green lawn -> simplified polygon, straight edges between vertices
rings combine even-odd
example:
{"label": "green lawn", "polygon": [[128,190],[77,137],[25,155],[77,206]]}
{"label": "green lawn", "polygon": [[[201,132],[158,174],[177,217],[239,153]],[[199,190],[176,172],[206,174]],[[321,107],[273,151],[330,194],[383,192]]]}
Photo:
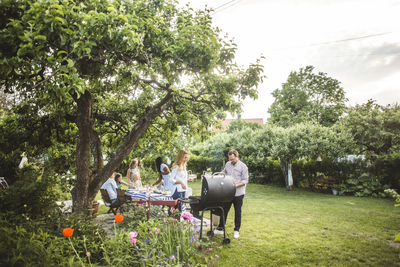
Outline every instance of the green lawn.
{"label": "green lawn", "polygon": [[[247,190],[242,213],[242,225],[239,239],[233,239],[233,219],[234,213],[232,208],[228,217],[227,226],[227,232],[232,242],[216,252],[219,256],[217,266],[365,266],[400,266],[399,249],[392,241],[396,233],[400,233],[400,208],[396,208],[393,201],[383,199],[363,198],[315,193],[301,190],[287,191],[283,188],[265,185],[249,184]],[[201,181],[189,184],[193,189],[194,195],[200,195]],[[217,236],[212,239],[222,244],[222,237]]]}

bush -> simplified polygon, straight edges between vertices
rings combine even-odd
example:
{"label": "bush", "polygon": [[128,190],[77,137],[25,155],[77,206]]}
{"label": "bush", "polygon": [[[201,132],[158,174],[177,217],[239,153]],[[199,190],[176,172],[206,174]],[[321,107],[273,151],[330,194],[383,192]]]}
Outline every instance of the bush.
{"label": "bush", "polygon": [[24,214],[32,219],[43,217],[47,215],[49,211],[54,209],[57,207],[55,202],[58,198],[56,187],[56,179],[47,173],[43,175],[39,166],[32,164],[27,164],[23,169],[18,172],[19,179],[11,186],[6,190],[1,191],[0,196],[0,209],[4,212],[10,211],[19,215]]}
{"label": "bush", "polygon": [[191,155],[187,165],[187,169],[192,171],[192,173],[199,175],[199,176],[203,174],[203,171],[205,171],[210,168],[212,172],[220,172],[224,167],[224,161],[221,159],[216,159],[205,157],[195,155]]}

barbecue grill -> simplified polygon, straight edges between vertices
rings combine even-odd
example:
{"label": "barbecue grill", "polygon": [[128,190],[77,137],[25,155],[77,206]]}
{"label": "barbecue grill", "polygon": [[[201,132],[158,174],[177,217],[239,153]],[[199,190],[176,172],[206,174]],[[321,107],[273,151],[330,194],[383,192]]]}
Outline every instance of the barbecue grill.
{"label": "barbecue grill", "polygon": [[[200,231],[200,238],[202,238],[202,232],[204,211],[210,210],[210,231],[206,233],[209,236],[213,236],[214,234],[212,230],[212,214],[219,215],[225,223],[224,213],[224,209],[232,202],[235,195],[236,189],[235,183],[233,178],[223,173],[215,173],[211,175],[202,176],[202,183],[201,196],[193,196],[180,200],[190,205],[192,213],[195,217],[201,220]],[[229,238],[226,238],[225,227],[224,228],[224,238],[223,243],[226,244],[230,243]]]}

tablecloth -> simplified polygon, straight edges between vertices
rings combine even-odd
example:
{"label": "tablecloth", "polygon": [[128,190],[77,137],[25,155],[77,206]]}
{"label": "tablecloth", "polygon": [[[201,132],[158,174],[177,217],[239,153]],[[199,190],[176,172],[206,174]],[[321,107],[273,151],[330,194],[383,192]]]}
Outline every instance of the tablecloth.
{"label": "tablecloth", "polygon": [[[146,192],[142,192],[130,190],[127,190],[125,193],[126,195],[131,197],[132,200],[142,200],[147,201],[148,199],[147,195],[146,197]],[[160,194],[156,193],[151,193],[150,196],[150,200],[173,200],[172,196]]]}

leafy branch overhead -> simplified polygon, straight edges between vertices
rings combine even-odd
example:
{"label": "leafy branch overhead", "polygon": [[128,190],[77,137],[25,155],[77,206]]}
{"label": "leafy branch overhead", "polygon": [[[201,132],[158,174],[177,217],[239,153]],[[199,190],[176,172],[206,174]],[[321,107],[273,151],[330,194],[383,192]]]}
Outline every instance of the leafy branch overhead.
{"label": "leafy branch overhead", "polygon": [[[29,102],[38,111],[24,116],[39,117],[57,113],[59,121],[76,124],[76,152],[77,186],[85,201],[93,197],[101,182],[120,165],[142,138],[149,138],[148,130],[161,138],[163,132],[176,131],[180,125],[185,125],[194,132],[203,129],[218,117],[222,117],[225,111],[240,112],[242,100],[247,97],[257,98],[257,86],[262,80],[263,67],[258,60],[245,69],[234,63],[236,44],[220,36],[220,31],[212,26],[210,10],[195,11],[189,8],[178,9],[173,1],[67,1],[33,1],[17,1],[2,1],[0,5],[1,24],[0,41],[0,85],[2,89],[16,99],[18,104]],[[105,143],[110,144],[108,164],[102,168],[102,147]],[[91,165],[90,156],[94,157],[99,164]]]}

